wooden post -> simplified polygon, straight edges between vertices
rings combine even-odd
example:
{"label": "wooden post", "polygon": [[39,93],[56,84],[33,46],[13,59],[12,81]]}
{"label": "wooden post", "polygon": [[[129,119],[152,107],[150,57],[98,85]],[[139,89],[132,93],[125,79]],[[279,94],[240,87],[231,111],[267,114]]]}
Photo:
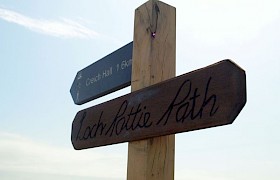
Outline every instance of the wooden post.
{"label": "wooden post", "polygon": [[[132,76],[131,86],[133,91],[152,85],[175,76],[176,32],[176,9],[162,2],[154,0],[150,0],[135,10],[134,33],[133,53]],[[128,146],[128,156],[127,179],[130,180],[174,180],[174,162],[175,140],[175,135],[170,135],[138,141],[130,142]]]}

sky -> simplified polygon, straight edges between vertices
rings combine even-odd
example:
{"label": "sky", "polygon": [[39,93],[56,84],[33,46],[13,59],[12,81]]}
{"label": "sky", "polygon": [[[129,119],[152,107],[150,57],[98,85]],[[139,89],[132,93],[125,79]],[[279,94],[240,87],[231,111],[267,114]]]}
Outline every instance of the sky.
{"label": "sky", "polygon": [[[86,0],[79,1],[69,0],[53,1],[55,0],[44,1],[28,0],[24,1],[0,0],[0,75],[1,79],[0,98],[0,180],[7,180],[59,180],[87,180],[91,179],[110,180],[126,179],[127,143],[76,151],[71,144],[71,126],[76,112],[131,92],[129,87],[80,106],[74,104],[69,91],[77,72],[133,40],[134,10],[145,2],[141,0],[128,1],[98,0],[94,1]],[[278,112],[280,99],[279,91],[280,85],[280,2],[276,0],[212,0],[167,0],[163,2],[176,7],[176,76],[226,59],[231,59],[246,71],[247,89],[247,103],[233,124],[219,127],[177,134],[175,152],[175,180],[245,180],[249,179],[260,180],[266,179],[278,180],[280,176],[280,134],[279,130],[280,124]]]}

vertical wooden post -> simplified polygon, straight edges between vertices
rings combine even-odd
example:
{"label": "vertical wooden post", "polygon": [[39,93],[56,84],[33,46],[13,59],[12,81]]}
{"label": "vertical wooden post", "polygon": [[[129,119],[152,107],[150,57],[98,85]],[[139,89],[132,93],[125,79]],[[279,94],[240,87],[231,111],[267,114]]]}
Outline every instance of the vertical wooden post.
{"label": "vertical wooden post", "polygon": [[[150,0],[135,10],[134,33],[133,54],[132,77],[132,81],[131,85],[133,91],[152,85],[175,76],[176,32],[176,9],[173,7],[159,1],[154,0]],[[127,179],[130,180],[174,180],[174,161],[175,139],[175,135],[169,135],[140,141],[130,142],[128,146],[128,156]]]}

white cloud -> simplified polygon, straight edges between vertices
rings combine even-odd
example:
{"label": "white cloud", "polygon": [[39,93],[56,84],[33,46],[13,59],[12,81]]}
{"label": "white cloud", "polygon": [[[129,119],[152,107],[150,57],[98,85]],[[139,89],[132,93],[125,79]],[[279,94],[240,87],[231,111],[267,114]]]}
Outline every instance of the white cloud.
{"label": "white cloud", "polygon": [[49,20],[36,19],[29,17],[26,16],[17,12],[1,8],[0,9],[0,19],[23,26],[33,31],[40,33],[57,37],[68,38],[93,38],[98,36],[99,34],[96,32],[75,21],[63,18],[59,21]]}
{"label": "white cloud", "polygon": [[13,134],[0,132],[0,161],[1,159],[0,168],[0,174],[6,173],[11,174],[30,174],[32,177],[39,174],[45,177],[51,176],[55,177],[66,176],[74,176],[87,179],[88,177],[102,179],[122,179],[125,175],[126,154],[120,155],[111,152],[109,153],[90,150],[76,151],[72,149],[54,147],[46,144],[35,142],[29,139]]}

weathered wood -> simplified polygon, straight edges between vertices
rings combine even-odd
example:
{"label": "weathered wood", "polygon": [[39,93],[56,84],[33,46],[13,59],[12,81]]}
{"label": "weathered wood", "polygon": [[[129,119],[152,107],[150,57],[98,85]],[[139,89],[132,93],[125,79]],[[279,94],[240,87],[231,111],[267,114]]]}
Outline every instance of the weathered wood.
{"label": "weathered wood", "polygon": [[228,59],[210,66],[182,75],[131,93],[113,100],[83,110],[77,113],[72,125],[72,143],[76,149],[81,149],[100,146],[117,143],[137,140],[200,129],[224,125],[232,123],[246,103],[246,82],[245,71]]}
{"label": "weathered wood", "polygon": [[[159,1],[151,0],[135,10],[134,33],[133,62],[132,73],[132,82],[131,86],[133,91],[143,88],[173,77],[175,76],[176,38],[176,9]],[[129,142],[128,148],[127,180],[174,180],[175,135],[169,135],[167,136],[161,136],[139,141]]]}

